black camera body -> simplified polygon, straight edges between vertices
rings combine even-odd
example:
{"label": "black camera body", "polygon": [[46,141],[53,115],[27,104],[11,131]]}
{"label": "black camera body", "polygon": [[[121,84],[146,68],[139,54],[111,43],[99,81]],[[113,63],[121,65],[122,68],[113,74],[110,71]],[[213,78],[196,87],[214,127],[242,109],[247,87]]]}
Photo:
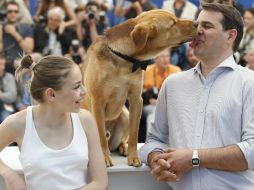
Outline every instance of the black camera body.
{"label": "black camera body", "polygon": [[77,64],[81,64],[82,63],[82,59],[80,54],[73,54],[71,57],[73,61]]}
{"label": "black camera body", "polygon": [[38,22],[35,24],[38,24],[42,26],[48,25],[47,24],[48,19],[47,16],[40,15],[38,19]]}
{"label": "black camera body", "polygon": [[4,22],[6,18],[6,11],[5,10],[1,10],[0,13],[0,22]]}
{"label": "black camera body", "polygon": [[80,46],[79,41],[75,39],[73,40],[72,41],[71,46],[72,52],[73,50],[71,57],[73,61],[77,64],[81,64],[82,62],[82,58],[79,52],[78,53]]}
{"label": "black camera body", "polygon": [[93,10],[90,8],[88,10],[87,16],[89,20],[93,20],[95,18],[95,14]]}

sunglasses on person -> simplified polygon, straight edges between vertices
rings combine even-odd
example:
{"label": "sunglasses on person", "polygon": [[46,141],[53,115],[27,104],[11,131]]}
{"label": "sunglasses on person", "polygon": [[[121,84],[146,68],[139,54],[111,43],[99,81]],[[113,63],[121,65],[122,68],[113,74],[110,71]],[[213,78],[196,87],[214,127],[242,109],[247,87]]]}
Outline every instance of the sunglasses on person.
{"label": "sunglasses on person", "polygon": [[20,12],[17,10],[7,10],[8,15],[9,14],[13,13],[18,14]]}

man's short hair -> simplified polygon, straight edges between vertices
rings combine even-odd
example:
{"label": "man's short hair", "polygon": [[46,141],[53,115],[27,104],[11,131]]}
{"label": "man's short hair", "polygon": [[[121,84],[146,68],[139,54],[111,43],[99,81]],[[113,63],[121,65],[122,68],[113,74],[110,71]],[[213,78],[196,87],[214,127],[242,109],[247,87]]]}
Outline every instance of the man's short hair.
{"label": "man's short hair", "polygon": [[209,11],[220,12],[223,16],[223,18],[221,22],[222,26],[225,31],[231,29],[236,29],[237,31],[237,35],[234,44],[233,49],[234,53],[238,48],[243,36],[243,31],[244,25],[242,17],[240,13],[235,7],[227,5],[216,3],[205,3],[203,4],[202,5],[202,9],[205,10]]}
{"label": "man's short hair", "polygon": [[9,5],[16,5],[18,8],[19,10],[19,4],[15,1],[11,0],[13,1],[7,1],[6,5],[6,9]]}
{"label": "man's short hair", "polygon": [[100,8],[100,4],[96,1],[94,0],[90,0],[92,1],[88,1],[88,2],[85,6],[86,11],[88,7],[92,6],[96,6],[99,11],[101,7]]}
{"label": "man's short hair", "polygon": [[62,22],[65,18],[65,14],[64,10],[60,7],[57,6],[52,8],[48,11],[47,15],[48,19],[52,14],[56,14],[59,15],[59,16]]}

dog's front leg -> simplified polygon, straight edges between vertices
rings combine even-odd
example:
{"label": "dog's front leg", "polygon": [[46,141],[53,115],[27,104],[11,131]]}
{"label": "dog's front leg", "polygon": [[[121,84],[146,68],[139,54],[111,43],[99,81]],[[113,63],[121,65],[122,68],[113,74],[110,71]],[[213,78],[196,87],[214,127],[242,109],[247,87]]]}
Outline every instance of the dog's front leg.
{"label": "dog's front leg", "polygon": [[106,135],[105,118],[105,106],[103,106],[103,104],[97,100],[92,99],[92,112],[96,120],[99,134],[100,137],[100,141],[102,149],[104,155],[105,161],[107,167],[113,166],[113,162],[111,156],[110,157],[110,152],[107,139],[106,140]]}
{"label": "dog's front leg", "polygon": [[129,98],[130,107],[129,110],[129,117],[130,115],[129,122],[129,132],[128,151],[128,158],[127,156],[128,161],[128,165],[139,167],[141,166],[141,162],[138,157],[137,150],[138,136],[138,132],[141,114],[143,102],[141,96],[130,95]]}

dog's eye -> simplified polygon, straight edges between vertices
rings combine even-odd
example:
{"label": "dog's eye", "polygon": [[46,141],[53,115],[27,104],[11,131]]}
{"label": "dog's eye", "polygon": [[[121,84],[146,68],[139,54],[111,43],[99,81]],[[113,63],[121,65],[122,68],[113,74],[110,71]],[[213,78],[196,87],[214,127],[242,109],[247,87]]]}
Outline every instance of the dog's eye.
{"label": "dog's eye", "polygon": [[74,87],[75,91],[76,90],[80,88],[81,86],[82,85],[77,85],[75,86]]}

